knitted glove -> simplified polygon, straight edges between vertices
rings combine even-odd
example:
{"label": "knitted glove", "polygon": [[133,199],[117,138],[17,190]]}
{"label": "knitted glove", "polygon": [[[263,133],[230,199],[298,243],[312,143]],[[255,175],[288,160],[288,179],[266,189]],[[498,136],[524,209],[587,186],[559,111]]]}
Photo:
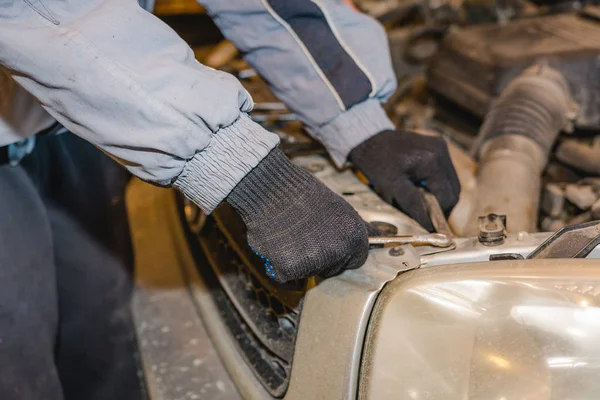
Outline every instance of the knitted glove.
{"label": "knitted glove", "polygon": [[374,189],[386,200],[414,219],[429,231],[434,229],[418,187],[423,186],[436,196],[444,212],[448,215],[458,201],[460,192],[460,184],[454,168],[445,142],[442,138],[427,136],[405,131],[385,131],[372,137],[353,149],[350,154],[350,160],[369,180]]}
{"label": "knitted glove", "polygon": [[284,282],[316,275],[327,276],[335,275],[346,269],[354,269],[363,265],[369,255],[368,235],[376,233],[345,200],[331,191],[304,169],[292,164],[280,150],[276,148],[265,158],[235,187],[226,200],[242,218],[246,225],[248,242],[255,252],[265,259],[265,270],[268,276],[279,282]]}

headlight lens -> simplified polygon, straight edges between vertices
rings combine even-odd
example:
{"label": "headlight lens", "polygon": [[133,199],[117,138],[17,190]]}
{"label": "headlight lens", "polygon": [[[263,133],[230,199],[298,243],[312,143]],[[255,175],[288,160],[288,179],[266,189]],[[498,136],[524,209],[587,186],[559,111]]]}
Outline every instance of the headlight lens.
{"label": "headlight lens", "polygon": [[570,260],[540,260],[504,261],[426,268],[403,274],[385,287],[377,301],[368,331],[361,372],[360,399],[483,399],[487,400],[534,399],[597,399],[600,393],[600,261],[574,259]]}

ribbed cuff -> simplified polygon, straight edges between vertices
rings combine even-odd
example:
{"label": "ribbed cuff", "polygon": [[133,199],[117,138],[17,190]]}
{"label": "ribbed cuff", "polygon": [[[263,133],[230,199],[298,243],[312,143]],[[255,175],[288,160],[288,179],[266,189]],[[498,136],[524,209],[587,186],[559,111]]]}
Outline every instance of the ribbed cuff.
{"label": "ribbed cuff", "polygon": [[311,130],[311,134],[321,142],[327,149],[335,164],[339,167],[343,167],[351,150],[371,137],[383,131],[396,129],[394,125],[388,117],[385,111],[379,101],[375,99],[371,99],[354,106],[334,119],[326,125],[320,127],[316,130]]}
{"label": "ribbed cuff", "polygon": [[268,211],[276,210],[283,211],[286,207],[302,198],[306,193],[308,186],[315,180],[307,171],[292,164],[286,156],[276,147],[233,189],[227,198],[227,202],[244,218],[256,215],[264,215],[265,220],[269,215]]}
{"label": "ribbed cuff", "polygon": [[227,196],[236,185],[280,142],[278,136],[264,129],[249,118],[246,114],[242,114],[236,122],[229,126],[218,131],[212,138],[208,146],[187,162],[182,172],[172,185],[181,191],[196,204],[207,214],[211,213]]}

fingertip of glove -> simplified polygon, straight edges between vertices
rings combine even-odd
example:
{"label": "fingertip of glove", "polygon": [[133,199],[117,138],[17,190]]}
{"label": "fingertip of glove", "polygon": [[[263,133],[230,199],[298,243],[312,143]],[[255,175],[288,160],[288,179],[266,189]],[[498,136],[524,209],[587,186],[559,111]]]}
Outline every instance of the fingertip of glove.
{"label": "fingertip of glove", "polygon": [[394,195],[392,204],[418,223],[423,227],[430,232],[434,231],[433,225],[427,211],[423,197],[419,189],[411,182],[407,181],[404,185],[399,186],[398,189]]}
{"label": "fingertip of glove", "polygon": [[361,252],[359,256],[350,261],[349,265],[348,265],[347,269],[356,269],[362,267],[366,262],[368,258],[369,254],[368,245],[366,250]]}

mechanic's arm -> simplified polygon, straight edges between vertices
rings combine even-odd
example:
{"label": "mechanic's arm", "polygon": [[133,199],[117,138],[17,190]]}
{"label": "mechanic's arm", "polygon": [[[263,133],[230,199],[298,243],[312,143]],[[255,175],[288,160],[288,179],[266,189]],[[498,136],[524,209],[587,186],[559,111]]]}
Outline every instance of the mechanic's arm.
{"label": "mechanic's arm", "polygon": [[246,59],[269,83],[274,92],[305,124],[310,133],[324,144],[335,163],[340,167],[349,160],[365,174],[378,191],[427,228],[432,229],[417,186],[423,182],[438,198],[445,211],[449,212],[457,202],[460,187],[444,141],[439,138],[426,137],[407,132],[396,132],[381,104],[387,100],[396,88],[396,79],[392,68],[387,37],[383,28],[377,21],[355,10],[343,0],[198,0],[205,6],[227,38],[246,54]]}
{"label": "mechanic's arm", "polygon": [[266,272],[274,279],[284,281],[319,274],[328,275],[363,265],[368,253],[368,227],[353,209],[304,170],[291,164],[277,148],[278,138],[250,120],[246,113],[252,108],[252,99],[234,77],[200,65],[187,45],[165,24],[139,7],[136,0],[0,0],[0,64],[8,68],[14,79],[37,98],[48,112],[69,130],[96,145],[142,179],[164,186],[174,185],[208,213],[224,200],[228,201],[247,223],[249,243],[265,258]]}
{"label": "mechanic's arm", "polygon": [[165,24],[141,8],[135,0],[100,0],[86,1],[68,0],[16,1],[0,0],[0,63],[9,69],[14,79],[37,98],[48,112],[68,129],[96,145],[116,159],[135,175],[145,180],[164,186],[174,184],[207,212],[212,211],[248,172],[278,144],[278,138],[251,121],[245,113],[252,108],[252,99],[234,77],[201,65],[195,60],[193,52],[180,37]]}

